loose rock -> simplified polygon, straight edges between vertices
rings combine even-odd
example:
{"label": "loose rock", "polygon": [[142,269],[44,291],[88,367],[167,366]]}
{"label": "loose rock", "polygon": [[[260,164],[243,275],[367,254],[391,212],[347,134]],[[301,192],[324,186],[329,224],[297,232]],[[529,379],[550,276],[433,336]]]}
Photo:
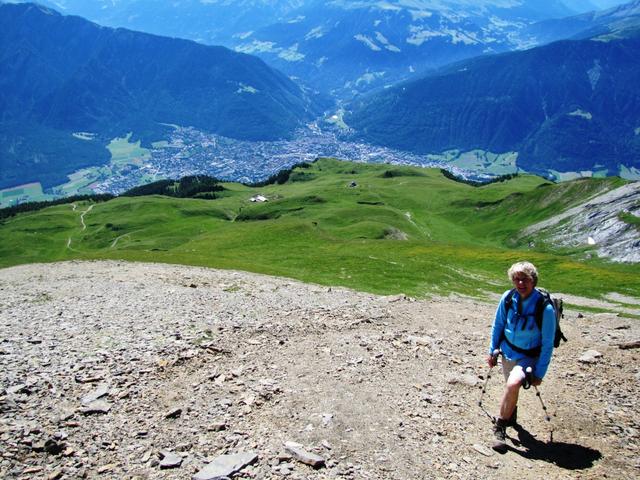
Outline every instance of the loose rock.
{"label": "loose rock", "polygon": [[478,378],[474,375],[469,374],[457,375],[449,379],[448,384],[461,384],[473,387],[478,386],[479,382]]}
{"label": "loose rock", "polygon": [[175,454],[167,450],[163,450],[159,452],[159,454],[161,459],[160,464],[160,469],[168,469],[175,468],[179,467],[182,463],[183,459],[180,455]]}
{"label": "loose rock", "polygon": [[81,400],[81,404],[88,405],[102,397],[108,394],[110,388],[106,385],[100,385],[100,386],[85,396]]}
{"label": "loose rock", "polygon": [[165,418],[178,418],[182,413],[182,408],[177,407],[179,408],[174,408],[169,411],[165,414]]}
{"label": "loose rock", "polygon": [[88,404],[80,410],[83,414],[87,415],[96,414],[104,414],[108,413],[111,409],[111,404],[104,401],[97,400]]}
{"label": "loose rock", "polygon": [[[510,428],[510,451],[503,456],[486,457],[492,436],[491,423],[478,407],[480,377],[484,385],[486,347],[497,300],[483,301],[461,297],[391,302],[386,298],[333,286],[332,291],[290,280],[238,272],[166,265],[117,262],[65,262],[0,269],[0,478],[9,480],[42,479],[62,471],[62,479],[139,478],[179,480],[191,477],[222,453],[253,452],[266,460],[242,468],[226,478],[295,480],[453,478],[460,480],[519,478],[635,478],[640,428],[636,413],[640,384],[634,351],[617,348],[640,337],[640,323],[603,312],[563,324],[572,347],[556,349],[541,390],[562,446],[559,450],[546,449],[550,432],[533,389],[521,392],[519,423],[532,435],[523,437]],[[316,471],[285,451],[281,441],[293,438],[317,448],[300,448],[327,461]],[[497,367],[488,383],[483,406],[494,415],[505,384]],[[577,361],[580,353],[610,343],[595,369]],[[174,469],[157,453],[164,448],[183,461]],[[102,415],[84,415],[80,412],[94,402],[103,402]],[[574,318],[579,298],[566,303],[567,318]],[[164,419],[179,407],[180,417]],[[43,338],[40,344],[27,343],[27,338]],[[46,292],[47,302],[30,300],[41,297]]]}
{"label": "loose rock", "polygon": [[583,353],[583,355],[579,358],[579,362],[584,363],[595,363],[599,360],[598,359],[602,357],[601,353],[595,350],[590,350]]}
{"label": "loose rock", "polygon": [[619,348],[624,350],[640,348],[640,340],[636,340],[638,341],[635,341],[624,343],[618,345]]}
{"label": "loose rock", "polygon": [[482,445],[478,444],[474,444],[472,448],[477,452],[485,456],[490,457],[494,455],[494,451]]}
{"label": "loose rock", "polygon": [[307,451],[303,449],[301,445],[295,442],[285,442],[285,449],[297,460],[303,463],[311,466],[315,468],[320,468],[324,466],[326,460],[322,457],[316,454]]}
{"label": "loose rock", "polygon": [[225,477],[228,477],[241,470],[245,467],[252,464],[258,460],[258,454],[251,452],[240,453],[229,455],[223,455],[218,457],[192,477],[195,480],[218,480]]}

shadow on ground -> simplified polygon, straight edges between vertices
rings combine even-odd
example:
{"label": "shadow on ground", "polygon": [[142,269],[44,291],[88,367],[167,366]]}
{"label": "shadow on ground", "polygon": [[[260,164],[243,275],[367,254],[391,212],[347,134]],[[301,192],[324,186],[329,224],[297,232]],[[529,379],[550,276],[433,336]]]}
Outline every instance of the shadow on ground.
{"label": "shadow on ground", "polygon": [[577,470],[591,468],[597,460],[602,458],[600,451],[584,446],[562,442],[544,442],[537,439],[521,426],[519,424],[516,428],[518,438],[512,438],[513,444],[520,448],[509,447],[509,449],[525,458],[532,460],[540,460],[557,465],[558,467],[571,470]]}

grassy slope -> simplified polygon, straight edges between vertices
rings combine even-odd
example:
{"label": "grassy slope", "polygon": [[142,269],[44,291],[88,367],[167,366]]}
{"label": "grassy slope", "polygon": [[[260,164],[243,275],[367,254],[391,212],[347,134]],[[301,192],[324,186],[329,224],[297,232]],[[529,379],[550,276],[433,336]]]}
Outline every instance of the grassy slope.
{"label": "grassy slope", "polygon": [[[381,165],[366,165],[322,159],[310,168],[293,172],[292,179],[304,176],[306,180],[256,189],[229,183],[224,198],[213,201],[159,197],[120,198],[96,205],[85,217],[86,230],[82,230],[79,216],[89,205],[79,205],[75,212],[68,204],[9,219],[0,227],[0,266],[40,261],[105,258],[176,263],[245,270],[285,276],[325,284],[338,284],[379,293],[404,293],[415,295],[455,292],[473,294],[485,290],[500,292],[506,288],[505,271],[514,260],[530,259],[541,268],[543,285],[550,289],[592,297],[611,291],[640,296],[640,282],[633,266],[613,265],[598,261],[580,262],[573,253],[528,249],[516,240],[518,232],[525,226],[575,204],[598,191],[620,184],[618,179],[591,180],[552,185],[537,177],[529,176],[476,188],[444,178],[439,171]],[[261,204],[248,202],[250,197],[260,192],[272,200]],[[391,239],[401,232],[408,236],[407,240]],[[384,171],[393,170],[392,178],[383,178]]]}

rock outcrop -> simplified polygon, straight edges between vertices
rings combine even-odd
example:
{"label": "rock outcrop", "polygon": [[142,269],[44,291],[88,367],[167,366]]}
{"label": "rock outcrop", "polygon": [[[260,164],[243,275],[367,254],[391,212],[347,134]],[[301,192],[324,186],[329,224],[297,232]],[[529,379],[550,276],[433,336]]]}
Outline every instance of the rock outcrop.
{"label": "rock outcrop", "polygon": [[598,256],[619,262],[640,262],[640,228],[638,224],[634,224],[624,221],[624,215],[634,216],[640,220],[640,182],[634,182],[599,195],[580,205],[559,214],[549,219],[531,226],[523,232],[523,236],[542,233],[549,236],[552,242],[560,246],[578,247],[589,245],[596,249]]}

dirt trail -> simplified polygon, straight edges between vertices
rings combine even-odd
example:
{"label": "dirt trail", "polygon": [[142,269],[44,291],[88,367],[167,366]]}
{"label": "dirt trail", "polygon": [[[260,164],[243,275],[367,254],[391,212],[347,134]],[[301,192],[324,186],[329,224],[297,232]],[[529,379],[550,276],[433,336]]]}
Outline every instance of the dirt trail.
{"label": "dirt trail", "polygon": [[[85,231],[87,227],[84,218],[87,213],[88,213],[94,208],[95,204],[91,204],[87,209],[81,212],[80,218],[81,226],[82,226],[81,231]],[[72,241],[72,237],[68,237],[66,245],[66,248],[69,249],[73,250],[71,246]],[[77,207],[75,203],[71,205],[73,211],[76,211]]]}
{"label": "dirt trail", "polygon": [[[618,348],[618,344],[640,339],[640,323],[613,315],[568,311],[563,327],[571,342],[558,349],[540,391],[553,416],[554,444],[548,445],[549,426],[532,390],[522,394],[519,418],[527,432],[510,431],[512,450],[503,456],[486,449],[490,438],[490,423],[476,404],[485,371],[484,358],[495,305],[458,297],[414,302],[403,297],[384,297],[240,272],[164,265],[109,262],[70,262],[0,269],[0,478],[188,478],[222,453],[256,452],[259,460],[234,478],[346,479],[445,479],[637,478],[640,473],[640,424],[637,417],[640,389],[639,350]],[[316,470],[284,455],[283,443],[295,441],[326,459],[326,466]],[[501,389],[499,374],[492,377],[484,403],[495,412]],[[159,451],[168,449],[183,458],[178,469],[161,469]],[[603,354],[588,364],[578,360],[589,349]],[[92,413],[90,399],[90,393],[106,413]]]}
{"label": "dirt trail", "polygon": [[85,222],[84,219],[85,215],[91,211],[94,208],[95,204],[91,204],[88,208],[81,213],[80,218],[81,223],[82,227],[82,231],[86,230],[87,227]]}

